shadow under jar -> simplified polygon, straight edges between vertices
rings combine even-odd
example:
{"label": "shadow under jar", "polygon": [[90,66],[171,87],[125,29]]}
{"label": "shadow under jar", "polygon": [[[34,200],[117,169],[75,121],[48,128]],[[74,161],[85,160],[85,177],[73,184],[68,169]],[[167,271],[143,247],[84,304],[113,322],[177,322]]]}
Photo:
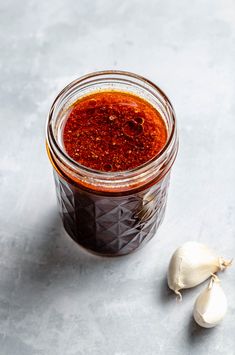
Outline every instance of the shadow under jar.
{"label": "shadow under jar", "polygon": [[[51,108],[47,122],[46,135],[47,152],[53,167],[59,208],[65,229],[72,239],[87,250],[96,254],[107,256],[118,256],[127,254],[141,247],[154,236],[164,217],[171,168],[177,154],[178,146],[178,141],[175,116],[173,108],[168,98],[155,84],[144,78],[132,73],[120,71],[103,71],[86,75],[74,81],[64,88],[56,98]],[[86,166],[73,159],[65,148],[63,137],[66,123],[75,103],[92,94],[117,92],[134,96],[144,100],[161,116],[166,128],[166,141],[160,152],[144,163],[128,170],[103,171]]]}

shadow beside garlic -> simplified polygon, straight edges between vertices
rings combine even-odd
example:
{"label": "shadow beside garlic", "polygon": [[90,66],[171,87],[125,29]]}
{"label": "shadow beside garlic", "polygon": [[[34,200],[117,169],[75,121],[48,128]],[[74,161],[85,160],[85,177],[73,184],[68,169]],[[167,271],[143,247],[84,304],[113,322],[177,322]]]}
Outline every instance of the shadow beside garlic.
{"label": "shadow beside garlic", "polygon": [[197,288],[192,288],[184,289],[183,297],[183,301],[181,302],[179,298],[180,297],[174,297],[171,290],[168,285],[167,276],[164,276],[162,279],[157,281],[156,286],[157,296],[156,300],[162,304],[167,304],[172,303],[180,305],[182,302],[182,304],[188,299],[192,299],[193,296],[195,298],[198,294],[198,290],[196,291]]}
{"label": "shadow beside garlic", "polygon": [[216,327],[212,328],[203,328],[196,323],[193,317],[193,315],[191,315],[191,316],[188,323],[187,330],[187,340],[190,345],[196,344],[197,345],[199,344],[200,346],[200,339],[201,341],[205,340],[208,341],[210,337],[214,337],[217,332],[220,330]]}
{"label": "shadow beside garlic", "polygon": [[160,281],[160,282],[158,281],[156,286],[157,290],[158,294],[159,292],[159,296],[158,298],[160,299],[161,303],[167,303],[172,302],[172,291],[169,289],[167,281],[167,276],[164,276]]}

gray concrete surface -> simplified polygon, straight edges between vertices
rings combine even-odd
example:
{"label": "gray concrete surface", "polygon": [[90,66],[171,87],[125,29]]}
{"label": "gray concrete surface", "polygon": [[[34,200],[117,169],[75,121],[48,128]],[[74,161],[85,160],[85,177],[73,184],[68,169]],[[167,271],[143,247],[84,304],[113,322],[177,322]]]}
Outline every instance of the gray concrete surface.
{"label": "gray concrete surface", "polygon": [[[223,256],[235,257],[235,4],[233,0],[175,1],[134,0],[124,1],[112,0],[84,1],[60,0],[44,1],[28,0],[22,1],[10,0],[0,2],[0,355],[180,355],[235,355],[235,305],[235,268],[228,269],[221,277],[229,304],[228,314],[221,325],[211,330],[203,330],[195,325],[191,316],[195,298],[204,285],[183,293],[183,303],[177,304],[174,297],[167,289],[165,276],[170,255],[176,247],[187,240],[201,241],[212,246]],[[172,175],[166,218],[157,236],[141,251],[129,256],[116,259],[101,259],[85,253],[65,234],[58,218],[52,173],[44,147],[44,127],[47,113],[54,97],[63,86],[80,75],[93,71],[107,68],[129,70],[150,78],[166,91],[175,106],[179,124],[180,138],[180,151]]]}

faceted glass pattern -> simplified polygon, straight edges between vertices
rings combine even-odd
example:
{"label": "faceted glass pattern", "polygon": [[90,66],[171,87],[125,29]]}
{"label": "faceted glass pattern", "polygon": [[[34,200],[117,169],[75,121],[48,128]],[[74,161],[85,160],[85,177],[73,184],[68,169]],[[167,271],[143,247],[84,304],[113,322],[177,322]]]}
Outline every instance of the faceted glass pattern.
{"label": "faceted glass pattern", "polygon": [[59,208],[65,229],[72,239],[85,248],[95,253],[106,256],[115,256],[128,254],[142,246],[153,237],[158,227],[161,223],[163,219],[166,205],[167,193],[169,182],[169,173],[159,182],[151,187],[136,193],[121,196],[102,194],[84,190],[66,181],[54,171]]}

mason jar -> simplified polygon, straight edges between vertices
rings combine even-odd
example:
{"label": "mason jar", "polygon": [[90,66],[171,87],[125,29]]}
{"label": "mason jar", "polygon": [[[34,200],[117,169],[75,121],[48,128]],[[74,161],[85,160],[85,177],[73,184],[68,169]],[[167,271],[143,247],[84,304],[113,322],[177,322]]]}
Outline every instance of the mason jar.
{"label": "mason jar", "polygon": [[[46,140],[47,152],[53,168],[59,210],[65,230],[75,242],[90,252],[105,256],[118,256],[128,254],[145,245],[155,234],[163,220],[166,207],[167,197],[171,168],[176,158],[178,147],[178,140],[175,113],[170,101],[162,90],[152,82],[138,75],[129,72],[119,71],[103,71],[89,74],[79,78],[68,85],[59,93],[52,105],[47,122],[46,133]],[[150,103],[161,114],[167,129],[167,140],[163,149],[149,161],[133,169],[125,171],[110,172],[98,171],[82,165],[72,159],[65,151],[62,137],[64,124],[74,102],[83,96],[106,90],[114,90],[136,95]]]}

